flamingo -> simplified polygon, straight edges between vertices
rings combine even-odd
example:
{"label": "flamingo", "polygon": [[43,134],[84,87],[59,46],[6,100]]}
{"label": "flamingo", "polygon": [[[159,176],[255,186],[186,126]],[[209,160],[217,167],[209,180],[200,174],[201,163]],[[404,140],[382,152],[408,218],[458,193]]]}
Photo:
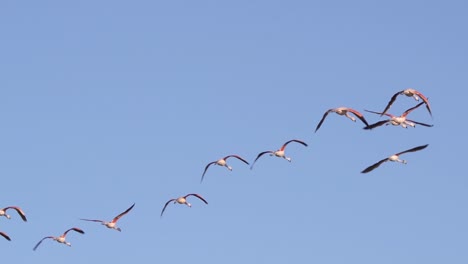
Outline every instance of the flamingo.
{"label": "flamingo", "polygon": [[362,114],[356,110],[355,110],[351,108],[343,107],[339,107],[337,108],[333,108],[326,111],[317,126],[315,130],[316,133],[319,128],[320,128],[325,119],[328,115],[329,113],[333,112],[339,115],[343,116],[343,115],[355,122],[356,118],[350,115],[349,112],[353,114],[358,118],[367,126],[368,126],[368,124],[366,120]]}
{"label": "flamingo", "polygon": [[20,207],[14,206],[10,206],[0,209],[0,216],[3,216],[7,218],[7,219],[11,219],[11,216],[7,214],[7,210],[9,209],[13,209],[17,211],[18,215],[19,214],[23,221],[27,222],[27,218],[26,218],[25,214]]}
{"label": "flamingo", "polygon": [[409,88],[411,89],[406,89],[398,92],[393,95],[382,113],[381,112],[381,116],[384,115],[391,106],[396,99],[398,95],[405,95],[409,97],[413,97],[416,101],[419,101],[420,98],[426,106],[426,107],[428,111],[432,118],[432,115],[429,102],[427,96],[426,98],[423,94],[416,90]]}
{"label": "flamingo", "polygon": [[0,231],[0,235],[4,237],[6,240],[11,241],[10,237],[5,233]]}
{"label": "flamingo", "polygon": [[109,222],[101,220],[85,219],[80,219],[80,220],[96,222],[100,222],[101,224],[106,226],[108,228],[116,230],[120,232],[121,230],[122,229],[116,226],[117,222],[120,218],[126,214],[134,207],[135,203],[133,205],[123,212],[116,216],[113,220]]}
{"label": "flamingo", "polygon": [[[386,124],[386,125],[391,124],[395,126],[402,126],[403,128],[407,128],[407,126],[415,127],[416,123],[417,124],[428,127],[432,127],[434,125],[431,125],[423,123],[410,120],[406,118],[408,114],[423,104],[425,103],[423,102],[422,102],[417,105],[407,110],[400,116],[395,116],[391,114],[385,113],[385,115],[390,117],[390,119],[377,122],[368,126],[364,127],[364,129],[372,129],[379,126]],[[381,114],[383,113],[366,110],[365,111],[376,114]]]}
{"label": "flamingo", "polygon": [[256,161],[263,155],[268,153],[271,155],[269,156],[274,156],[286,159],[287,161],[291,162],[291,158],[285,156],[285,149],[288,144],[292,142],[300,143],[301,144],[307,147],[308,145],[304,142],[300,140],[294,139],[292,139],[283,144],[281,148],[275,151],[270,151],[272,150],[262,152],[258,154],[256,158],[252,164],[250,169],[253,169],[253,167]]}
{"label": "flamingo", "polygon": [[226,167],[228,170],[232,171],[232,167],[227,164],[226,161],[228,158],[232,157],[236,158],[249,165],[249,164],[246,160],[241,157],[237,155],[229,155],[216,161],[211,162],[207,164],[202,175],[201,181],[202,183],[205,174],[210,166],[215,164],[217,165]]}
{"label": "flamingo", "polygon": [[422,145],[394,154],[384,159],[383,159],[361,171],[361,173],[367,173],[375,169],[381,165],[383,163],[387,161],[395,162],[399,162],[405,164],[408,162],[405,160],[400,159],[399,156],[405,153],[418,151],[424,149],[429,145],[427,143],[426,145]]}
{"label": "flamingo", "polygon": [[71,243],[67,242],[65,239],[68,232],[73,230],[74,231],[79,233],[84,234],[84,231],[78,228],[74,227],[72,227],[64,232],[61,236],[56,237],[52,236],[47,236],[43,238],[37,243],[33,249],[35,251],[42,242],[46,239],[52,239],[60,243],[66,244],[67,246],[71,246]]}
{"label": "flamingo", "polygon": [[176,198],[171,199],[166,202],[162,210],[161,214],[161,218],[166,208],[169,204],[169,203],[174,202],[174,204],[178,203],[180,204],[184,204],[189,207],[193,206],[188,202],[187,201],[187,197],[192,196],[194,196],[198,198],[206,204],[208,204],[208,203],[201,195],[194,193],[190,193],[192,194],[187,194],[187,195]]}

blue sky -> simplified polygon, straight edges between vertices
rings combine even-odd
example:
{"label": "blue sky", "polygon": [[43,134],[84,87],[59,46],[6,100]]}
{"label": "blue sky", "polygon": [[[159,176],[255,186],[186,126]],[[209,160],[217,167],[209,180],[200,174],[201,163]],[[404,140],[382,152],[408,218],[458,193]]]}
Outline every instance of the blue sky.
{"label": "blue sky", "polygon": [[[0,230],[9,234],[13,241],[0,240],[2,261],[24,263],[82,263],[92,258],[107,262],[216,263],[467,263],[467,180],[463,167],[466,145],[466,128],[461,113],[467,86],[467,4],[463,1],[379,1],[179,1],[4,1],[0,10],[0,118],[1,122],[0,173],[3,180],[0,206],[19,205],[30,220],[26,224],[13,212],[11,220],[0,218]],[[409,118],[435,126],[407,128],[388,126],[365,132],[362,124],[331,113],[317,133],[313,130],[326,110],[338,106],[381,111],[395,92],[412,87],[430,97],[433,119],[423,107],[412,112]],[[293,162],[265,156],[252,169],[236,159],[228,160],[234,171],[212,165],[200,185],[201,175],[206,164],[230,154],[238,154],[251,162],[260,151],[274,150],[293,137],[309,143],[308,148],[293,143],[286,149]],[[409,164],[386,163],[366,175],[359,171],[392,153],[428,143],[428,149],[402,156]],[[31,249],[43,236],[58,235],[72,226],[82,228],[87,234],[69,233],[71,248],[46,240],[36,252]],[[121,233],[78,218],[111,219],[135,202],[135,208],[120,220]],[[208,206],[191,196],[192,208],[171,204],[160,219],[160,211],[167,200],[189,193],[199,193],[209,202]],[[401,95],[388,112],[399,115],[417,102]],[[372,123],[381,119],[364,111],[366,119]]]}

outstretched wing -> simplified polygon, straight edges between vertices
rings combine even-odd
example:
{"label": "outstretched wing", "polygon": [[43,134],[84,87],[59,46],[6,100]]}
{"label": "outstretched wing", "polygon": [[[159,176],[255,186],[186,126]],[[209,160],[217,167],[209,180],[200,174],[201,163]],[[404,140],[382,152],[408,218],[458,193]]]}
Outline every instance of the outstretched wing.
{"label": "outstretched wing", "polygon": [[121,217],[129,212],[135,205],[135,203],[126,210],[115,217],[112,221],[114,223],[118,221]]}
{"label": "outstretched wing", "polygon": [[393,95],[385,108],[382,113],[380,113],[381,116],[385,115],[388,110],[394,102],[396,100],[397,96],[403,93],[403,91],[400,91],[398,92]]}
{"label": "outstretched wing", "polygon": [[382,115],[380,116],[385,115],[391,117],[393,117],[393,115],[386,113],[373,111],[369,110],[364,110],[367,112]]}
{"label": "outstretched wing", "polygon": [[319,129],[329,113],[333,110],[332,109],[328,109],[330,110],[327,110],[324,114],[316,127],[314,134],[315,133],[316,133],[318,129]]}
{"label": "outstretched wing", "polygon": [[207,164],[202,175],[201,181],[199,182],[202,182],[205,174],[206,173],[208,168],[212,165],[216,163],[216,161],[212,162],[211,162]]}
{"label": "outstretched wing", "polygon": [[403,113],[402,116],[403,117],[405,117],[411,112],[423,104],[425,103],[423,102],[420,103],[415,106],[411,108],[410,108]]}
{"label": "outstretched wing", "polygon": [[427,145],[423,145],[419,146],[403,151],[396,154],[394,154],[398,156],[405,153],[418,151],[426,148],[429,144],[425,144]]}
{"label": "outstretched wing", "polygon": [[362,171],[360,172],[363,173],[367,173],[375,169],[380,166],[380,165],[388,160],[388,158],[384,158],[386,159],[383,159],[372,165],[368,167]]}
{"label": "outstretched wing", "polygon": [[194,196],[198,198],[204,202],[205,204],[209,204],[208,203],[201,195],[194,193],[190,194],[188,194],[183,198],[187,198],[189,196]]}
{"label": "outstretched wing", "polygon": [[36,246],[32,249],[35,251],[43,241],[43,240],[47,239],[51,239],[55,238],[52,236],[48,236],[43,238],[35,245]]}
{"label": "outstretched wing", "polygon": [[10,237],[5,233],[0,231],[0,235],[2,236],[9,241],[11,241]]}
{"label": "outstretched wing", "polygon": [[225,160],[231,157],[234,157],[240,160],[246,164],[249,165],[249,164],[246,160],[241,157],[237,155],[229,155],[223,158]]}
{"label": "outstretched wing", "polygon": [[27,218],[26,218],[25,214],[20,207],[14,206],[9,206],[3,209],[5,210],[12,209],[16,210],[18,214],[19,214],[23,221],[27,222]]}
{"label": "outstretched wing", "polygon": [[259,153],[254,161],[251,166],[250,169],[253,169],[253,167],[256,161],[262,156],[267,153],[273,153],[273,151],[266,151]]}
{"label": "outstretched wing", "polygon": [[369,126],[368,122],[366,120],[362,114],[358,111],[354,109],[348,108],[347,107],[347,111],[352,113],[358,118],[367,126]]}
{"label": "outstretched wing", "polygon": [[83,234],[85,233],[82,229],[74,227],[71,228],[65,231],[63,235],[61,236],[65,237],[69,231],[73,231]]}
{"label": "outstretched wing", "polygon": [[294,142],[299,143],[307,147],[308,145],[304,142],[300,140],[295,139],[291,139],[293,140],[290,140],[283,144],[283,146],[279,149],[282,151],[284,151],[286,147],[289,143]]}
{"label": "outstretched wing", "polygon": [[408,119],[406,120],[416,124],[428,127],[433,127],[433,125],[426,124],[424,123],[418,122],[411,120]]}
{"label": "outstretched wing", "polygon": [[430,108],[430,104],[429,103],[428,98],[426,98],[423,94],[418,91],[415,90],[414,92],[417,96],[421,98],[424,103],[426,104],[426,107],[432,118],[432,113]]}
{"label": "outstretched wing", "polygon": [[102,223],[105,221],[101,220],[87,219],[81,219],[79,220],[87,221],[98,222]]}
{"label": "outstretched wing", "polygon": [[164,206],[161,212],[161,216],[160,214],[161,218],[165,210],[169,203],[176,200],[177,199],[171,199],[167,201]]}
{"label": "outstretched wing", "polygon": [[368,130],[381,126],[387,123],[389,121],[387,120],[381,120],[383,121],[379,121],[373,124],[367,126],[362,129]]}

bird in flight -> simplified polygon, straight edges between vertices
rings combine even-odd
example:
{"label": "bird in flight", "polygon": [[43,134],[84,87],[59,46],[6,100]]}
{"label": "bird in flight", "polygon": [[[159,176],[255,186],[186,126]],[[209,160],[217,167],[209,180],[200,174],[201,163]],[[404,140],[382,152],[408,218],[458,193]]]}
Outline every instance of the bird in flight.
{"label": "bird in flight", "polygon": [[190,193],[192,194],[187,194],[187,195],[176,198],[171,199],[166,202],[162,210],[161,214],[161,218],[166,208],[169,204],[169,203],[173,202],[174,204],[178,203],[179,204],[184,204],[189,207],[193,206],[187,201],[187,197],[192,196],[194,196],[198,198],[206,204],[208,204],[208,203],[201,195],[194,193]]}
{"label": "bird in flight", "polygon": [[84,231],[78,228],[74,227],[65,231],[62,235],[57,237],[53,236],[47,236],[43,238],[37,243],[33,249],[35,251],[39,246],[45,239],[52,239],[58,242],[59,243],[66,244],[67,246],[71,246],[71,243],[67,242],[65,239],[69,231],[74,231],[79,233],[84,234]]}
{"label": "bird in flight", "polygon": [[399,162],[405,164],[408,162],[405,160],[400,159],[399,156],[406,153],[419,151],[426,148],[429,145],[427,144],[425,145],[423,145],[412,148],[398,153],[392,155],[379,161],[360,172],[363,173],[367,173],[375,169],[381,165],[383,163],[388,161],[395,162]]}
{"label": "bird in flight", "polygon": [[26,215],[25,214],[20,207],[14,206],[10,206],[0,209],[0,216],[3,216],[10,220],[11,216],[7,214],[7,210],[12,209],[16,210],[18,214],[19,214],[23,221],[27,221]]}
{"label": "bird in flight", "polygon": [[420,98],[426,106],[427,110],[432,117],[432,114],[428,98],[418,91],[414,89],[409,88],[398,92],[393,95],[384,110],[381,114],[381,116],[385,114],[394,102],[398,96],[399,95],[405,95],[409,97],[413,97],[418,102]]}
{"label": "bird in flight", "polygon": [[104,225],[108,228],[113,229],[119,231],[122,229],[116,226],[118,220],[123,216],[129,212],[135,205],[135,203],[126,210],[115,217],[110,221],[108,222],[103,220],[85,219],[80,219],[80,220],[96,222],[100,222],[103,226]]}
{"label": "bird in flight", "polygon": [[0,231],[0,235],[4,237],[6,240],[11,241],[10,237],[5,233]]}
{"label": "bird in flight", "polygon": [[285,156],[285,149],[288,144],[292,142],[295,142],[303,145],[307,147],[308,145],[304,142],[300,140],[294,139],[292,139],[283,144],[281,148],[275,151],[270,150],[268,151],[264,151],[258,154],[251,166],[251,169],[253,169],[253,167],[256,161],[262,156],[267,153],[271,156],[274,156],[286,159],[287,161],[291,162],[291,158]]}
{"label": "bird in flight", "polygon": [[204,176],[211,165],[215,165],[222,166],[226,167],[228,170],[232,171],[232,167],[227,164],[226,160],[231,157],[237,158],[238,159],[248,165],[250,164],[247,161],[241,157],[237,155],[228,155],[216,161],[211,162],[207,164],[205,168],[201,178],[201,183],[203,180]]}
{"label": "bird in flight", "polygon": [[[423,104],[425,103],[423,102],[422,102],[417,105],[407,110],[400,116],[395,116],[391,114],[387,113],[384,114],[389,117],[390,117],[390,119],[379,121],[375,123],[365,127],[363,128],[367,130],[375,128],[381,126],[385,124],[386,125],[390,124],[396,126],[403,126],[401,127],[406,128],[409,126],[414,127],[417,125],[416,124],[428,127],[432,127],[434,125],[431,125],[407,119],[407,115],[417,108]],[[376,114],[381,114],[383,113],[366,110],[365,111]]]}
{"label": "bird in flight", "polygon": [[343,115],[355,122],[356,120],[357,119],[349,114],[350,113],[354,114],[358,119],[360,119],[366,126],[370,125],[368,123],[362,114],[356,110],[355,110],[351,108],[343,107],[339,107],[337,108],[333,108],[326,111],[317,126],[315,130],[316,133],[328,115],[328,114],[333,112],[339,115],[343,116]]}

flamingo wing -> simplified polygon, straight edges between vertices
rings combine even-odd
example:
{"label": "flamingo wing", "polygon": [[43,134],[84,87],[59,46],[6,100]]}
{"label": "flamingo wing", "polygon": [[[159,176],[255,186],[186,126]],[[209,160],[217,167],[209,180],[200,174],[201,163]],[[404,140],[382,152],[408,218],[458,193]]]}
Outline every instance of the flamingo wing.
{"label": "flamingo wing", "polygon": [[0,231],[0,235],[4,237],[6,240],[11,241],[10,237],[5,233]]}
{"label": "flamingo wing", "polygon": [[420,103],[415,106],[411,108],[410,108],[403,113],[402,116],[403,117],[405,117],[411,112],[423,104],[425,103],[423,102]]}
{"label": "flamingo wing", "polygon": [[74,227],[73,227],[69,229],[64,232],[62,236],[65,237],[69,231],[73,231],[83,234],[85,233],[82,229]]}
{"label": "flamingo wing", "polygon": [[367,126],[362,129],[368,130],[371,130],[372,129],[383,125],[387,123],[390,120],[381,120],[383,121],[379,121],[373,124]]}
{"label": "flamingo wing", "polygon": [[237,155],[229,155],[225,157],[224,156],[224,160],[225,160],[231,157],[234,157],[240,160],[245,163],[245,164],[250,165],[246,160],[241,157]]}
{"label": "flamingo wing", "polygon": [[349,108],[346,110],[352,113],[358,118],[367,126],[369,126],[368,122],[366,120],[362,114],[359,111]]}
{"label": "flamingo wing", "polygon": [[254,161],[251,166],[250,169],[253,169],[253,167],[256,161],[262,156],[267,153],[273,153],[273,151],[266,151],[259,153]]}
{"label": "flamingo wing", "polygon": [[113,223],[117,222],[120,218],[126,214],[131,210],[132,210],[135,205],[135,203],[126,210],[115,217],[112,221]]}
{"label": "flamingo wing", "polygon": [[391,114],[380,112],[373,111],[369,110],[364,110],[367,112],[382,115],[380,116],[385,115],[391,117],[393,117],[393,115]]}
{"label": "flamingo wing", "polygon": [[315,132],[316,133],[321,126],[328,115],[333,109],[330,109],[326,111],[323,115],[321,119],[316,127]]}
{"label": "flamingo wing", "polygon": [[307,147],[308,145],[304,142],[300,140],[295,139],[291,139],[293,140],[290,140],[283,144],[283,145],[280,150],[283,151],[284,151],[286,147],[289,143],[294,142],[299,143]]}
{"label": "flamingo wing", "polygon": [[194,193],[190,194],[187,194],[187,195],[183,197],[186,198],[189,196],[194,196],[198,198],[204,202],[205,204],[209,204],[208,203],[201,195]]}
{"label": "flamingo wing", "polygon": [[34,246],[33,250],[35,251],[39,246],[45,239],[52,239],[55,237],[51,236],[47,236],[43,238]]}
{"label": "flamingo wing", "polygon": [[427,145],[423,145],[419,146],[403,151],[396,154],[394,154],[398,156],[405,153],[418,151],[426,148],[429,144],[425,144]]}
{"label": "flamingo wing", "polygon": [[421,93],[420,92],[415,90],[414,92],[417,96],[421,98],[424,103],[426,104],[426,107],[431,116],[432,116],[432,112],[431,111],[429,102],[427,97],[426,97]]}
{"label": "flamingo wing", "polygon": [[384,158],[386,159],[383,159],[372,165],[368,167],[362,171],[360,172],[363,173],[367,173],[375,169],[380,166],[380,165],[388,160],[388,158]]}
{"label": "flamingo wing", "polygon": [[433,127],[433,125],[426,124],[424,123],[418,122],[411,120],[407,119],[407,121],[413,122],[413,123],[424,126],[429,127]]}
{"label": "flamingo wing", "polygon": [[405,91],[400,91],[398,92],[393,95],[385,108],[382,113],[380,113],[381,116],[385,115],[388,110],[394,102],[396,100],[397,96],[403,93]]}
{"label": "flamingo wing", "polygon": [[208,168],[212,165],[216,163],[216,161],[212,162],[211,162],[207,164],[202,175],[201,182],[203,181],[204,176],[207,171]]}
{"label": "flamingo wing", "polygon": [[87,219],[81,219],[79,220],[87,221],[98,222],[102,223],[105,221],[101,220]]}
{"label": "flamingo wing", "polygon": [[164,206],[161,212],[161,216],[160,214],[161,218],[165,210],[169,203],[176,200],[177,199],[171,199],[167,201]]}
{"label": "flamingo wing", "polygon": [[18,214],[19,214],[23,221],[27,222],[27,219],[25,214],[20,207],[14,206],[10,206],[3,209],[5,210],[12,209],[16,210]]}

